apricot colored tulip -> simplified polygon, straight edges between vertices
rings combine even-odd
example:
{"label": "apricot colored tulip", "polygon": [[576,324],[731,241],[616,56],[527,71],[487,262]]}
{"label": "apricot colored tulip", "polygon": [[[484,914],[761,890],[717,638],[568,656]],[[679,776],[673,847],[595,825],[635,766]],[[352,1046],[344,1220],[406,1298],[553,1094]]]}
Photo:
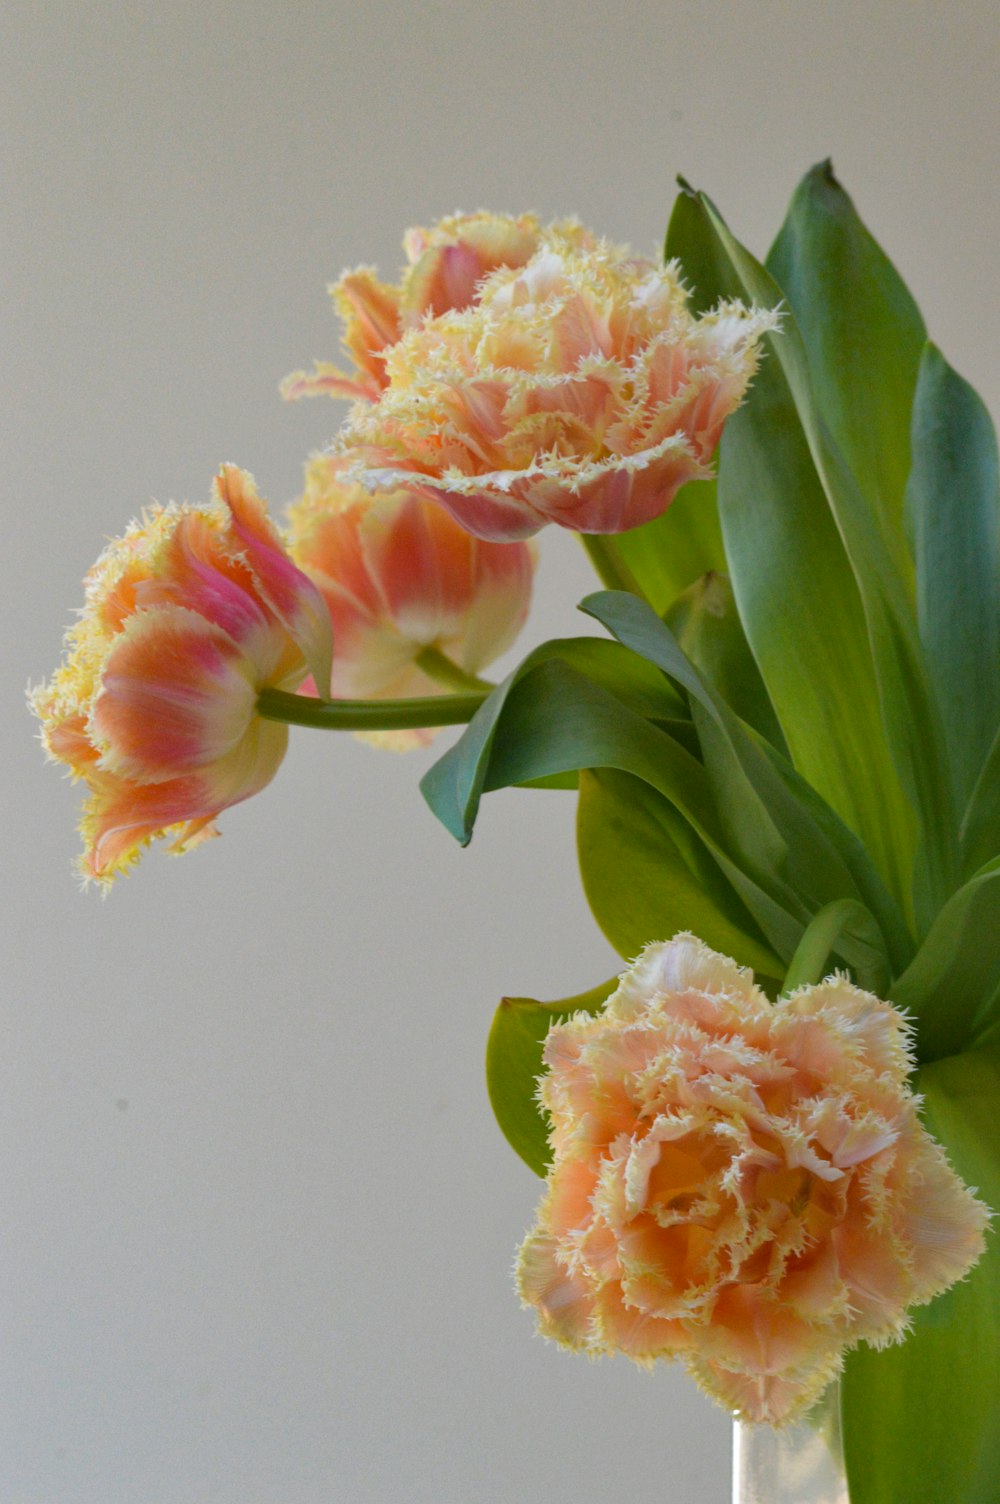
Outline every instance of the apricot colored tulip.
{"label": "apricot colored tulip", "polygon": [[904,1336],[909,1307],[929,1301],[966,1273],[981,1252],[988,1211],[964,1186],[922,1124],[906,1077],[913,1066],[908,1025],[895,1009],[836,975],[771,1004],[747,972],[687,934],[671,941],[646,947],[598,1016],[580,1015],[551,1029],[545,1045],[540,1099],[550,1115],[553,1159],[536,1226],[520,1250],[518,1276],[523,1300],[535,1309],[541,1331],[566,1347],[594,1354],[619,1350],[641,1363],[679,1356],[709,1394],[747,1419],[781,1424],[811,1404],[841,1365],[843,1351],[862,1339],[879,1346]]}

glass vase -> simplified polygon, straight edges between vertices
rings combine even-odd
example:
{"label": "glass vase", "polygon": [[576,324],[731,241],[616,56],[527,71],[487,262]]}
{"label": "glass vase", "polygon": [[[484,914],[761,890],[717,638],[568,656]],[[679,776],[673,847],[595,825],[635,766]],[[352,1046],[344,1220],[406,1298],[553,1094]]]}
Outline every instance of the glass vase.
{"label": "glass vase", "polygon": [[736,1421],[734,1428],[733,1504],[849,1504],[841,1441],[840,1420],[840,1383],[835,1380],[804,1419],[777,1430],[765,1425],[752,1425]]}

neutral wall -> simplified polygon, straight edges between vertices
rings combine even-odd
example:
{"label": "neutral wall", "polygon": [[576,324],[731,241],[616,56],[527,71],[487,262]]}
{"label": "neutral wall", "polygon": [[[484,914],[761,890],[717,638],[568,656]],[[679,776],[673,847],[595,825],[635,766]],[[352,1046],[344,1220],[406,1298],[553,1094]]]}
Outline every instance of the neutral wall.
{"label": "neutral wall", "polygon": [[[223,819],[225,838],[178,862],[155,853],[104,902],[72,881],[77,793],[41,761],[22,702],[24,685],[49,673],[91,558],[150,497],[202,500],[219,460],[239,460],[277,503],[295,494],[304,455],[329,435],[334,409],[276,400],[281,374],[337,349],[323,284],[358,260],[396,271],[401,230],[462,206],[578,213],[601,232],[653,250],[663,233],[676,171],[709,190],[750,244],[765,249],[800,172],[827,154],[922,302],[934,336],[997,410],[996,11],[991,3],[668,3],[658,0],[469,3],[8,0],[3,21],[4,547],[4,932],[0,1474],[1,1504],[567,1504],[613,1497],[718,1504],[727,1497],[729,1423],[677,1372],[580,1362],[541,1343],[512,1293],[509,1265],[539,1189],[492,1125],[480,1069],[487,1024],[502,992],[555,996],[588,986],[614,967],[577,891],[570,796],[492,796],[471,849],[462,853],[423,808],[415,783],[428,758],[382,756],[353,741],[300,732],[274,786]],[[539,602],[524,641],[579,628],[572,609],[590,577],[573,538],[545,534]]]}

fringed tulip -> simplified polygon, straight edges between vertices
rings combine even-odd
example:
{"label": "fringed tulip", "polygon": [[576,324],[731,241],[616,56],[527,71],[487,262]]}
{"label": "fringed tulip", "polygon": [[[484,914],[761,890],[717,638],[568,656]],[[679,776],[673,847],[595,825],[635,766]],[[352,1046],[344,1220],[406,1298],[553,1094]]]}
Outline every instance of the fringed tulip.
{"label": "fringed tulip", "polygon": [[910,1306],[928,1301],[964,1275],[981,1253],[988,1211],[961,1182],[921,1123],[906,1077],[913,1065],[907,1023],[892,1007],[836,975],[770,1005],[747,972],[687,934],[646,948],[597,1017],[582,1015],[552,1028],[546,1041],[540,1099],[551,1117],[553,1162],[537,1223],[519,1253],[518,1277],[523,1300],[535,1309],[542,1332],[567,1347],[594,1354],[620,1350],[642,1364],[679,1355],[709,1394],[749,1420],[781,1424],[810,1405],[840,1367],[844,1349],[863,1339],[878,1346],[901,1338]]}
{"label": "fringed tulip", "polygon": [[31,696],[48,753],[86,783],[89,793],[82,820],[84,876],[105,884],[132,865],[153,837],[167,836],[177,852],[214,833],[218,813],[262,789],[274,775],[287,749],[287,726],[261,719],[255,705],[262,688],[295,689],[311,671],[322,684],[329,680],[330,622],[317,588],[290,560],[247,474],[226,465],[216,482],[217,501],[205,510],[173,506],[155,509],[109,546],[86,579],[86,603],[79,622],[67,635],[68,656],[51,681]]}
{"label": "fringed tulip", "polygon": [[352,455],[356,475],[371,490],[409,485],[448,508],[465,528],[485,539],[510,540],[530,536],[548,522],[589,533],[617,533],[661,515],[682,483],[706,477],[725,419],[739,405],[758,363],[760,337],[778,323],[776,314],[727,303],[698,319],[691,315],[675,264],[662,267],[593,238],[571,222],[541,230],[529,261],[486,269],[469,304],[408,323],[400,316],[388,339],[366,345],[365,402],[357,402],[337,446]]}
{"label": "fringed tulip", "polygon": [[[465,674],[475,677],[512,643],[524,621],[529,606],[535,555],[530,544],[487,543],[468,534],[441,508],[404,489],[371,497],[362,487],[344,480],[344,462],[319,454],[307,466],[305,494],[290,510],[292,558],[314,580],[327,604],[333,625],[334,653],[330,691],[334,697],[370,699],[418,696],[441,692],[441,685],[421,667],[420,656],[429,648],[441,654]],[[429,742],[433,729],[367,733],[367,739],[399,750]]]}
{"label": "fringed tulip", "polygon": [[329,290],[344,327],[342,344],[355,369],[346,373],[327,363],[318,362],[314,373],[297,372],[288,377],[281,388],[288,399],[318,395],[375,401],[387,383],[385,361],[387,352],[406,330],[420,325],[425,318],[465,308],[475,301],[479,283],[488,273],[500,267],[522,267],[530,258],[538,245],[539,225],[534,215],[511,217],[483,212],[444,219],[431,229],[410,228],[402,242],[409,263],[398,286],[381,283],[371,268],[361,267],[346,273]]}

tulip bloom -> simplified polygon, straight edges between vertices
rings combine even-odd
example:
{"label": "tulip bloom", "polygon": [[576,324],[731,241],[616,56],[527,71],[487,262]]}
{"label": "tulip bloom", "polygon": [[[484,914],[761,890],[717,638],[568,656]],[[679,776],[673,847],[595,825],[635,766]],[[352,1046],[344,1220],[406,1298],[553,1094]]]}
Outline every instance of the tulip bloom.
{"label": "tulip bloom", "polygon": [[546,1041],[540,1099],[551,1116],[553,1161],[538,1221],[519,1253],[518,1277],[523,1300],[536,1310],[541,1332],[568,1347],[594,1354],[621,1350],[640,1363],[678,1355],[710,1395],[748,1419],[780,1424],[809,1406],[840,1367],[844,1349],[863,1339],[878,1345],[903,1337],[908,1307],[928,1301],[964,1275],[981,1253],[988,1211],[960,1181],[917,1117],[917,1102],[905,1081],[913,1064],[907,1024],[893,1008],[836,975],[770,1005],[750,974],[687,934],[646,948],[597,1017],[579,1016],[552,1028]]}
{"label": "tulip bloom", "polygon": [[[530,601],[535,551],[527,544],[486,543],[465,532],[444,510],[404,489],[371,497],[363,488],[344,479],[345,461],[318,454],[307,466],[305,495],[290,510],[291,556],[316,584],[326,602],[333,626],[334,652],[330,690],[332,697],[367,699],[410,697],[442,692],[440,684],[420,667],[419,656],[426,649],[436,649],[466,674],[476,676],[512,643],[525,619]],[[368,739],[397,750],[429,742],[434,730],[368,733]]]}
{"label": "tulip bloom", "polygon": [[406,325],[398,319],[386,341],[371,346],[371,376],[337,445],[353,455],[357,475],[371,490],[409,485],[448,508],[465,528],[485,539],[508,540],[528,537],[549,521],[583,533],[617,533],[660,516],[684,482],[706,477],[725,419],[741,401],[758,363],[760,337],[778,323],[776,314],[727,303],[698,319],[690,313],[676,267],[634,258],[626,249],[597,242],[572,222],[539,231],[535,251],[522,266],[505,264],[484,274],[469,305]]}
{"label": "tulip bloom", "polygon": [[419,326],[425,317],[465,308],[476,301],[478,284],[488,273],[500,267],[522,267],[537,248],[540,228],[534,215],[511,217],[482,212],[446,218],[430,229],[408,229],[403,242],[408,264],[399,285],[382,284],[371,269],[363,266],[345,274],[329,291],[344,326],[343,345],[356,370],[344,373],[329,363],[317,362],[315,373],[294,372],[282,385],[283,394],[289,399],[318,394],[375,401],[386,386],[385,359],[388,349],[399,340],[405,330]]}
{"label": "tulip bloom", "polygon": [[47,752],[85,782],[90,793],[82,819],[84,876],[106,883],[132,865],[153,837],[167,836],[178,852],[215,833],[215,816],[264,787],[275,774],[287,746],[288,726],[263,720],[255,710],[262,688],[295,689],[311,670],[322,684],[329,678],[330,626],[322,598],[307,577],[290,561],[248,474],[226,465],[216,482],[217,503],[204,510],[173,506],[157,508],[110,545],[86,579],[86,604],[79,623],[67,633],[68,656],[49,683],[31,696]]}

